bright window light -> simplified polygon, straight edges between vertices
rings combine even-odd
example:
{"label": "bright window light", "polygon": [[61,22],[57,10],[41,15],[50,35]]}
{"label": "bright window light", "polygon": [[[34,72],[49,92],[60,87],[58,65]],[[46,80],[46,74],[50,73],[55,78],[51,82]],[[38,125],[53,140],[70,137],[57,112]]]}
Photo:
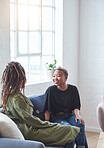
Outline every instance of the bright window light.
{"label": "bright window light", "polygon": [[57,61],[58,65],[62,65],[62,57],[63,37],[63,0],[10,0],[10,41],[11,61],[13,61],[14,60],[20,62],[25,69],[28,83],[36,83],[48,80],[46,74],[46,66],[45,68],[46,63],[53,63],[55,58]]}

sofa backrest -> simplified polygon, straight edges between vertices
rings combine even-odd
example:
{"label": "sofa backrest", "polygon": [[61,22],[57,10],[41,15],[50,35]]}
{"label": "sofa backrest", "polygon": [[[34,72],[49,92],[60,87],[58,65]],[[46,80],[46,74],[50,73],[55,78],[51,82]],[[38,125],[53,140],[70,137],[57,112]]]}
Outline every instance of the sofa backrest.
{"label": "sofa backrest", "polygon": [[44,121],[44,112],[45,98],[45,94],[41,94],[43,95],[37,95],[29,96],[28,99],[30,99],[30,100],[34,106],[34,110],[33,115],[38,117],[42,120]]}

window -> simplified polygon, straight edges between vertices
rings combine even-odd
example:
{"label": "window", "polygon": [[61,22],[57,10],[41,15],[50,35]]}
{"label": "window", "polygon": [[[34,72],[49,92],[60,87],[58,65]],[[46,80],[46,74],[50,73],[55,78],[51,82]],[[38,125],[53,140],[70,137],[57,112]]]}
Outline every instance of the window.
{"label": "window", "polygon": [[10,0],[10,45],[11,57],[11,61],[14,60],[20,62],[25,69],[27,77],[27,81],[31,83],[32,82],[38,82],[43,80],[47,80],[46,74],[45,73],[46,69],[45,67],[45,63],[53,63],[56,58],[60,66],[62,63],[62,10],[62,0]]}

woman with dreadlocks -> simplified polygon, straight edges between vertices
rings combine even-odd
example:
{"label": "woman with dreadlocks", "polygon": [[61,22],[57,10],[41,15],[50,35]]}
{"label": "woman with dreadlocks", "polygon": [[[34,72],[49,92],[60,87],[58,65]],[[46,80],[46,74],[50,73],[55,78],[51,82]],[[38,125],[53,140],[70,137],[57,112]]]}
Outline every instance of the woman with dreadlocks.
{"label": "woman with dreadlocks", "polygon": [[38,118],[37,117],[32,115],[33,111],[33,106],[31,102],[24,94],[24,90],[26,81],[26,77],[24,69],[18,62],[10,62],[6,67],[3,73],[2,78],[1,85],[2,83],[2,91],[1,96],[3,101],[3,105],[4,113],[12,119],[17,125],[26,139],[31,140],[41,141],[42,142],[46,145],[54,145],[52,146],[62,145],[66,148],[68,144],[68,148],[73,148],[73,142],[75,138],[78,134],[80,130],[78,127],[73,127],[65,125],[60,125],[56,123],[51,123],[47,121],[43,121]]}

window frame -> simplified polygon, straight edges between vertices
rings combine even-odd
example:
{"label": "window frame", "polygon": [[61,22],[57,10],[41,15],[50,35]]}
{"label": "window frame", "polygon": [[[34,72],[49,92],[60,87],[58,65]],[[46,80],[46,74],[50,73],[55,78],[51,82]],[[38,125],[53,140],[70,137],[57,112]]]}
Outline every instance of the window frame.
{"label": "window frame", "polygon": [[[15,0],[15,2],[10,2],[10,4],[14,4],[16,8],[16,10],[14,9],[16,16],[16,18],[13,19],[16,21],[16,28],[14,30],[10,29],[10,32],[13,32],[16,37],[13,39],[15,39],[14,43],[15,41],[14,46],[15,46],[14,49],[14,57],[11,56],[11,61],[12,59],[16,60],[18,56],[19,57],[27,57],[28,59],[28,81],[30,78],[29,79],[30,75],[30,71],[29,68],[30,62],[29,62],[31,57],[36,56],[40,56],[40,73],[44,72],[43,71],[42,66],[42,58],[43,56],[49,57],[47,56],[52,56],[52,61],[54,62],[55,57],[56,59],[55,53],[55,8],[56,10],[55,5],[55,0],[52,0],[53,4],[52,6],[42,5],[42,0],[41,1],[40,5],[32,5],[31,3],[31,6],[39,6],[41,9],[41,26],[40,30],[34,30],[34,33],[35,32],[39,32],[40,34],[40,41],[41,39],[40,43],[41,43],[40,49],[40,53],[29,53],[29,33],[31,32],[33,32],[33,29],[32,31],[30,30],[29,29],[29,28],[26,30],[25,31],[27,31],[28,36],[28,42],[27,40],[28,46],[27,44],[28,53],[26,54],[20,54],[19,51],[19,32],[23,31],[25,30],[20,30],[18,28],[18,0]],[[54,21],[52,28],[52,30],[43,30],[42,27],[42,8],[44,8],[45,7],[52,8],[52,9],[54,12],[52,12],[52,18]],[[53,45],[52,49],[52,53],[51,55],[49,54],[46,55],[46,54],[43,55],[42,51],[43,49],[42,44],[43,46],[42,36],[43,38],[43,32],[51,32],[52,34],[52,39],[53,37],[52,42],[53,42],[52,45]],[[42,81],[41,74],[40,76],[40,81]],[[26,4],[21,4],[24,5],[28,5]],[[28,19],[29,21],[29,16],[28,15]],[[28,21],[28,25],[29,26],[29,24],[29,23]],[[46,78],[45,80],[47,81]],[[15,17],[15,15],[13,16]],[[29,5],[30,7],[30,4]]]}

